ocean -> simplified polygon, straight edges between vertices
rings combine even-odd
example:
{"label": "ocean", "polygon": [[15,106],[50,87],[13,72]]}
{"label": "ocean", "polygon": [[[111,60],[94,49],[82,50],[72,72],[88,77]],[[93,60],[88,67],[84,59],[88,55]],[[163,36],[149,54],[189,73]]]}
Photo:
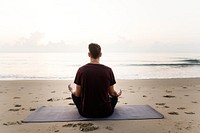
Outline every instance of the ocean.
{"label": "ocean", "polygon": [[[200,54],[182,53],[169,53],[165,54],[155,53],[109,53],[103,53],[103,54],[100,60],[101,64],[111,67],[115,75],[116,79],[155,79],[178,78],[200,78]],[[79,67],[89,62],[89,58],[87,53],[0,53],[0,80],[73,80]]]}

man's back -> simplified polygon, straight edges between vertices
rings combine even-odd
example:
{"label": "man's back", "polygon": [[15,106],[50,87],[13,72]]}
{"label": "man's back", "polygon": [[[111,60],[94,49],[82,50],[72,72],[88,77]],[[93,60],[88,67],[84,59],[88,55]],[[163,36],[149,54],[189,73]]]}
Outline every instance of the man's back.
{"label": "man's back", "polygon": [[72,98],[80,114],[85,117],[105,117],[109,116],[113,113],[116,103],[117,105],[118,97],[121,95],[122,91],[118,93],[116,92],[114,88],[114,84],[116,83],[112,69],[106,66],[100,64],[100,57],[102,56],[101,49],[100,45],[99,45],[95,43],[92,43],[88,45],[89,50],[88,55],[90,58],[90,63],[87,64],[81,67],[77,72],[74,82],[76,85],[76,89],[73,93],[72,88],[69,84],[68,86],[68,90],[72,92]]}
{"label": "man's back", "polygon": [[101,117],[110,115],[112,112],[112,108],[110,99],[108,93],[108,88],[116,83],[113,72],[112,72],[111,68],[108,67],[100,64],[95,64],[89,63],[79,68],[74,83],[81,86],[81,106],[80,104],[82,114],[83,116],[92,117]]}

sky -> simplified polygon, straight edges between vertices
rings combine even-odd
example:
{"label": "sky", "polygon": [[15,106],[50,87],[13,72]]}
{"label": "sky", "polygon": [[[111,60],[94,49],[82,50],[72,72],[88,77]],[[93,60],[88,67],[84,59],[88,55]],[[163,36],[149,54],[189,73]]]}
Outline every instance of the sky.
{"label": "sky", "polygon": [[109,52],[190,52],[200,52],[200,0],[0,0],[0,52],[71,52],[75,51],[80,52],[84,52],[87,48],[88,44],[92,42],[100,44],[103,50]]}

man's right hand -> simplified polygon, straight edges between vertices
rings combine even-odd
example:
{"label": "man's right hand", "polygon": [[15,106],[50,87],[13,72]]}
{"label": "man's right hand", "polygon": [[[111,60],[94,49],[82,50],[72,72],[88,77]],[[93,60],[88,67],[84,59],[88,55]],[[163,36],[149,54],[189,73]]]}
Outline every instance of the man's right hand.
{"label": "man's right hand", "polygon": [[68,85],[68,90],[72,93],[74,92],[72,91],[73,89],[71,86],[71,84]]}
{"label": "man's right hand", "polygon": [[121,96],[122,92],[121,88],[120,91],[117,95],[119,96],[117,97]]}

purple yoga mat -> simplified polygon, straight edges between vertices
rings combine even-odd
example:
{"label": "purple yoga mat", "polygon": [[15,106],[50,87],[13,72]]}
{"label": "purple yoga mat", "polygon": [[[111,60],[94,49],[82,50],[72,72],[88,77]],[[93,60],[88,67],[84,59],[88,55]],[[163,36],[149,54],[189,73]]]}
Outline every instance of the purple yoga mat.
{"label": "purple yoga mat", "polygon": [[43,106],[39,108],[22,121],[26,123],[31,123],[50,122],[67,122],[71,121],[96,120],[135,120],[154,119],[161,119],[165,117],[160,113],[148,105],[117,105],[114,112],[111,116],[104,118],[85,118],[79,115],[79,114],[75,106]]}

